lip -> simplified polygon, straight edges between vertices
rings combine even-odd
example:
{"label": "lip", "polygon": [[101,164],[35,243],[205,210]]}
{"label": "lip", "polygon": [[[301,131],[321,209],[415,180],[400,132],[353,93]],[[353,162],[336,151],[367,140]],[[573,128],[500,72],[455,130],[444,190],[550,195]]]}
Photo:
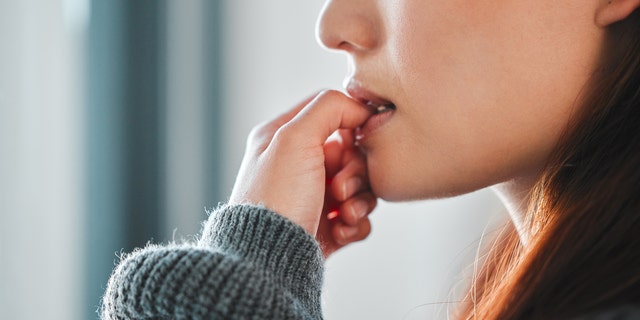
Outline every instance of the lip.
{"label": "lip", "polygon": [[396,110],[392,110],[381,113],[376,113],[376,106],[389,104],[393,104],[391,101],[369,90],[360,82],[354,79],[350,79],[346,88],[347,91],[352,98],[372,109],[373,113],[361,127],[356,130],[355,138],[358,145],[363,143],[391,119]]}
{"label": "lip", "polygon": [[367,89],[361,82],[354,79],[350,79],[347,85],[346,89],[350,96],[354,99],[366,105],[370,102],[375,105],[383,105],[391,103],[391,101],[382,97]]}
{"label": "lip", "polygon": [[364,125],[356,129],[355,138],[356,142],[360,145],[365,142],[376,132],[386,124],[390,119],[395,111],[394,110],[378,114],[375,114],[368,118]]}

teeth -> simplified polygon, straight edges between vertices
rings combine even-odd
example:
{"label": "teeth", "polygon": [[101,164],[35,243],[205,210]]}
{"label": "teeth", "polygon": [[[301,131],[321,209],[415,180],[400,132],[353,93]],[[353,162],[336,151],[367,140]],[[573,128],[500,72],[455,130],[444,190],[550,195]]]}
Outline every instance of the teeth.
{"label": "teeth", "polygon": [[395,107],[393,105],[389,104],[387,105],[380,105],[376,107],[376,113],[382,113],[390,111],[395,109]]}
{"label": "teeth", "polygon": [[377,105],[371,102],[368,102],[367,105],[375,108],[377,114],[378,113],[382,113],[396,109],[394,108],[396,107],[392,104]]}

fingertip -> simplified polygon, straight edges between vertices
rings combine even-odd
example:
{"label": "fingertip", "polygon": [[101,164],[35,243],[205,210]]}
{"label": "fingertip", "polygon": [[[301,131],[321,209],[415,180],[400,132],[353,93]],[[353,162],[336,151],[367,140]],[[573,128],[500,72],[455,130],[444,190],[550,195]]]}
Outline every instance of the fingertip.
{"label": "fingertip", "polygon": [[368,203],[364,200],[356,200],[352,205],[352,215],[357,219],[355,220],[359,220],[365,217],[370,211],[370,207]]}
{"label": "fingertip", "polygon": [[336,238],[337,242],[344,245],[350,243],[352,238],[358,235],[359,231],[358,227],[353,227],[345,225],[337,225],[337,229],[338,235]]}
{"label": "fingertip", "polygon": [[368,237],[371,232],[372,228],[371,222],[368,218],[364,218],[359,225],[358,228],[359,231],[356,236],[356,241],[360,241],[363,240]]}
{"label": "fingertip", "polygon": [[371,111],[359,102],[350,98],[343,93],[335,90],[323,90],[292,120],[300,125],[300,130],[304,130],[306,138],[314,140],[319,139],[323,144],[334,131],[341,129],[354,129],[364,123],[372,113]]}
{"label": "fingertip", "polygon": [[370,220],[366,218],[361,220],[357,226],[349,226],[344,224],[338,223],[334,226],[333,232],[334,238],[336,242],[342,245],[346,245],[350,243],[363,240],[368,237],[371,231],[371,225]]}
{"label": "fingertip", "polygon": [[348,201],[341,206],[341,211],[342,213],[341,218],[344,223],[351,226],[357,226],[360,222],[361,219],[365,218],[370,211],[370,205],[366,199],[356,198]]}
{"label": "fingertip", "polygon": [[332,186],[331,186],[334,197],[340,201],[345,201],[354,195],[369,188],[369,183],[366,166],[364,163],[357,161],[351,161],[345,165],[335,174]]}

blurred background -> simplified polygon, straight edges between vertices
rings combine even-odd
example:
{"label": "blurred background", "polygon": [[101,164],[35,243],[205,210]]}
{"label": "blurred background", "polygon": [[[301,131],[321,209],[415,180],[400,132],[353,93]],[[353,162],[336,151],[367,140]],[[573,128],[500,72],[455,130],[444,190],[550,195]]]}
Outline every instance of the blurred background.
{"label": "blurred background", "polygon": [[[346,73],[346,57],[320,49],[314,36],[315,20],[323,4],[321,0],[231,1],[187,0],[0,0],[0,287],[0,319],[96,319],[100,296],[119,255],[150,242],[165,243],[174,239],[191,239],[198,233],[207,208],[212,208],[227,198],[241,160],[246,135],[252,126],[289,108],[302,98],[321,88],[339,88]],[[460,288],[464,289],[483,231],[505,217],[500,203],[490,191],[485,190],[453,199],[398,204],[382,203],[372,216],[373,230],[368,240],[348,247],[328,259],[323,306],[327,319],[444,319]]]}

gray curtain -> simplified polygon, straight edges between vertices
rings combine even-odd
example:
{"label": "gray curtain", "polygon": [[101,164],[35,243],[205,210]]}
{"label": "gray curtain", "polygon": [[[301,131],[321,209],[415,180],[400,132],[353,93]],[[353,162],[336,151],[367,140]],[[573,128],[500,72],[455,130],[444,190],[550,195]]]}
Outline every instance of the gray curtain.
{"label": "gray curtain", "polygon": [[[166,89],[168,82],[166,68],[166,48],[172,44],[166,42],[167,0],[98,0],[91,3],[91,17],[86,45],[87,51],[87,88],[86,103],[87,143],[86,256],[86,319],[96,319],[100,298],[119,252],[128,252],[151,241],[163,242],[168,240],[165,223],[166,213],[163,204],[166,164],[164,160]],[[218,1],[206,1],[204,42],[203,67],[208,69],[203,80],[208,89],[203,100],[207,104],[205,141],[206,185],[202,186],[210,197],[209,207],[221,200],[218,184],[220,161],[216,155],[221,137],[220,129],[219,55],[218,50],[220,5]]]}

